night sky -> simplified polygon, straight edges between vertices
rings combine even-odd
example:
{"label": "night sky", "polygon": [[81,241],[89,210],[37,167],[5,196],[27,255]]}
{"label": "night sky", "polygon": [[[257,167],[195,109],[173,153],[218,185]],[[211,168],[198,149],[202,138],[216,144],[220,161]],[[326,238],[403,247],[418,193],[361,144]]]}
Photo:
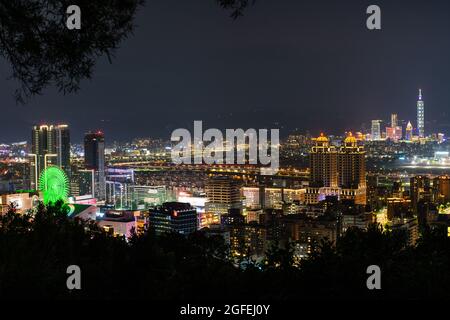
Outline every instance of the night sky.
{"label": "night sky", "polygon": [[[6,79],[10,73],[8,65],[0,62],[0,95],[1,115],[0,142],[10,142],[30,139],[30,129],[33,124],[47,121],[68,123],[72,129],[72,141],[80,142],[85,131],[92,129],[105,130],[107,140],[126,140],[134,137],[151,136],[169,138],[173,129],[183,127],[191,128],[194,120],[203,120],[205,127],[230,128],[281,128],[281,136],[296,128],[316,134],[322,131],[339,134],[346,130],[359,130],[364,122],[369,123],[371,119],[388,119],[392,112],[398,113],[400,119],[415,120],[415,106],[419,87],[423,88],[428,133],[431,127],[450,133],[450,0],[331,1],[321,0],[259,0],[245,12],[245,16],[235,21],[212,0],[147,0],[146,6],[139,12],[135,35],[123,43],[112,65],[104,60],[99,62],[92,80],[83,81],[80,93],[64,96],[51,88],[24,106],[16,104],[13,98],[15,83]],[[382,31],[369,31],[366,27],[366,7],[371,4],[380,5],[382,12]]]}

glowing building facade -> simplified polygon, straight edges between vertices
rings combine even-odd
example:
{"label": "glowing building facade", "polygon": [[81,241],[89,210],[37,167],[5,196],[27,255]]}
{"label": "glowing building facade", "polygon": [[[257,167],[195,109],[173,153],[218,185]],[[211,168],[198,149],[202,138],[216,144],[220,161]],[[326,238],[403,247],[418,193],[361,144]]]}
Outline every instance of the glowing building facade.
{"label": "glowing building facade", "polygon": [[70,169],[70,133],[68,125],[64,124],[60,125],[37,125],[32,128],[32,140],[31,153],[29,154],[31,166],[30,168],[31,184],[31,189],[37,189],[39,176],[46,167],[51,165],[55,165],[61,168],[70,179],[71,174]]}
{"label": "glowing building facade", "polygon": [[196,210],[189,203],[171,202],[167,202],[149,210],[149,229],[153,230],[157,234],[161,234],[167,232],[175,232],[186,235],[194,232],[197,230],[198,220]]}
{"label": "glowing building facade", "polygon": [[161,205],[165,202],[170,201],[169,197],[168,192],[165,186],[154,186],[132,185],[128,185],[126,195],[126,204],[128,209],[135,210],[140,210],[147,209],[154,206]]}
{"label": "glowing building facade", "polygon": [[423,90],[419,89],[419,97],[417,103],[417,125],[419,137],[421,138],[425,137],[425,123],[424,106],[424,102],[422,98],[422,91]]}
{"label": "glowing building facade", "polygon": [[408,122],[407,126],[406,127],[405,140],[408,141],[412,141],[413,137],[413,127],[411,123],[412,122]]}
{"label": "glowing building facade", "polygon": [[338,148],[330,145],[328,138],[322,134],[316,140],[316,145],[311,149],[310,156],[310,186],[306,189],[305,198],[306,203],[313,204],[325,199],[328,196],[335,196],[341,199],[347,199],[354,200],[356,204],[366,204],[366,185],[365,152],[363,146],[359,146],[355,137],[350,132],[343,142],[342,146]]}
{"label": "glowing building facade", "polygon": [[348,137],[344,140],[344,144],[340,149],[338,153],[338,166],[339,178],[338,182],[340,187],[347,188],[351,188],[355,189],[361,187],[366,187],[365,172],[365,154],[363,146],[359,146],[356,139],[350,133]]}
{"label": "glowing building facade", "polygon": [[338,184],[337,161],[337,151],[335,147],[330,145],[328,138],[322,134],[316,139],[315,138],[316,145],[312,147],[310,154],[310,186],[315,187],[322,187],[337,188]]}
{"label": "glowing building facade", "polygon": [[242,209],[242,203],[239,184],[231,178],[224,176],[219,176],[211,178],[207,182],[205,188],[206,193],[207,201],[205,205],[205,213],[211,213],[219,217],[223,214],[227,214],[229,209]]}
{"label": "glowing building facade", "polygon": [[381,120],[372,120],[371,131],[371,139],[376,141],[381,139]]}
{"label": "glowing building facade", "polygon": [[396,142],[402,139],[403,136],[402,127],[398,125],[398,115],[396,114],[391,114],[391,125],[390,127],[386,127],[386,138],[388,139]]}

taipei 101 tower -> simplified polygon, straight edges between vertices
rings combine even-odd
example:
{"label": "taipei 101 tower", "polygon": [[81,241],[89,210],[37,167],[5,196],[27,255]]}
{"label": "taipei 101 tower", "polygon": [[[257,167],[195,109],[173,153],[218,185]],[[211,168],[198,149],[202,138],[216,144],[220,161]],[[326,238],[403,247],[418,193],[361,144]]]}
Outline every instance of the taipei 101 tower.
{"label": "taipei 101 tower", "polygon": [[425,137],[424,118],[424,102],[422,98],[422,91],[423,90],[419,89],[419,97],[417,103],[417,125],[419,137],[423,138],[424,137]]}

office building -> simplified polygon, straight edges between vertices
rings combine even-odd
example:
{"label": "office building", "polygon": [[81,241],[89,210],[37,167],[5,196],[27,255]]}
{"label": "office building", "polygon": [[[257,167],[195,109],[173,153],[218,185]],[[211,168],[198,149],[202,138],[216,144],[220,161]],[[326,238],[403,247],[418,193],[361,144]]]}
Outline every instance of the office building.
{"label": "office building", "polygon": [[255,209],[261,208],[261,188],[257,187],[244,187],[242,188],[243,200],[243,204],[246,208],[250,208]]}
{"label": "office building", "polygon": [[372,120],[371,133],[371,139],[375,141],[377,140],[381,140],[381,120]]}
{"label": "office building", "polygon": [[211,213],[219,217],[223,214],[227,214],[229,209],[242,209],[243,203],[241,198],[240,187],[239,183],[231,178],[226,176],[217,176],[211,178],[206,182],[205,189],[207,200],[205,204],[205,213]]}
{"label": "office building", "polygon": [[197,230],[198,222],[197,211],[189,203],[171,202],[166,202],[149,210],[149,229],[153,231],[157,234],[161,234],[167,232],[175,232],[186,235],[194,232]]}
{"label": "office building", "polygon": [[95,184],[95,174],[94,170],[88,170],[80,169],[76,168],[76,169],[72,171],[71,179],[70,184],[71,191],[71,195],[76,197],[79,196],[83,196],[90,195],[94,196]]}
{"label": "office building", "polygon": [[101,201],[106,199],[106,188],[105,165],[105,141],[104,134],[99,131],[97,132],[90,132],[85,135],[84,142],[84,147],[85,169],[88,170],[93,170],[95,183],[94,190],[94,196]]}
{"label": "office building", "polygon": [[395,128],[396,127],[398,126],[398,115],[396,114],[391,114],[391,127]]}
{"label": "office building", "polygon": [[391,125],[390,127],[386,127],[386,138],[392,141],[397,142],[403,138],[403,131],[401,126],[399,126],[398,115],[396,114],[391,114]]}
{"label": "office building", "polygon": [[126,204],[128,208],[134,210],[139,209],[137,210],[147,209],[154,206],[160,205],[170,200],[169,197],[168,192],[165,186],[152,186],[132,185],[128,185],[126,195]]}

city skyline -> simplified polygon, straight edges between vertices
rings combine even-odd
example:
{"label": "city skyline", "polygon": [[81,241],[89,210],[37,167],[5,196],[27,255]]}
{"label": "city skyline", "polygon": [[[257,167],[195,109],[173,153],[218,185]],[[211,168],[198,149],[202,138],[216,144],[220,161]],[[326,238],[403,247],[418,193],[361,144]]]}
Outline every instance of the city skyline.
{"label": "city skyline", "polygon": [[[305,129],[301,131],[299,128],[284,130],[282,136],[283,139],[287,138],[292,134],[309,134],[312,138],[318,133],[326,133],[331,136],[346,136],[347,133],[358,132],[368,136],[369,140],[378,140],[382,138],[391,138],[389,132],[384,133],[383,127],[387,130],[391,128],[399,128],[399,140],[406,138],[405,140],[412,140],[407,138],[408,130],[411,126],[412,130],[411,134],[416,134],[420,139],[435,134],[443,134],[447,137],[447,131],[443,132],[438,130],[434,127],[427,126],[427,131],[425,134],[425,129],[428,119],[424,114],[426,109],[423,96],[423,90],[419,88],[419,93],[416,105],[415,115],[411,114],[407,117],[400,120],[397,113],[392,113],[389,115],[384,115],[384,120],[368,120],[362,121],[359,127],[347,129],[341,132],[334,132],[331,130],[316,129],[310,130]],[[144,135],[142,136],[131,136],[124,140],[111,140],[107,142],[108,144],[119,142],[130,142],[136,139],[143,139],[147,138],[160,139],[167,142],[170,142],[170,135],[166,136],[158,136]],[[72,144],[82,144],[85,136],[95,132],[104,135],[104,131],[100,129],[88,129],[82,134],[80,139],[72,139]],[[68,121],[42,122],[33,124],[33,127],[57,126],[68,126]],[[0,141],[0,143],[15,143],[23,141],[16,140],[14,141]],[[33,142],[24,138],[23,142]],[[376,122],[377,129],[373,128]],[[374,136],[374,130],[378,131]],[[193,129],[188,126],[188,130]],[[402,132],[404,128],[407,132]],[[391,127],[388,126],[390,122]],[[248,128],[242,128],[245,130]]]}
{"label": "city skyline", "polygon": [[[194,120],[202,120],[210,127],[224,128],[279,127],[282,135],[297,128],[314,133],[327,129],[333,133],[359,129],[362,121],[369,122],[385,114],[388,119],[392,109],[403,119],[415,119],[416,91],[421,87],[425,92],[427,113],[426,118],[440,131],[448,130],[450,121],[447,109],[450,99],[447,88],[450,81],[447,57],[450,52],[450,43],[445,42],[450,4],[444,3],[431,5],[417,1],[380,2],[383,12],[383,29],[372,33],[365,28],[365,5],[354,0],[341,4],[326,1],[308,5],[291,1],[280,7],[273,1],[257,2],[246,11],[244,16],[235,21],[213,4],[184,4],[180,1],[172,0],[168,2],[152,1],[138,13],[136,34],[122,45],[112,65],[104,60],[100,61],[91,81],[83,81],[80,93],[64,96],[50,87],[44,95],[33,98],[27,105],[16,105],[13,96],[15,83],[5,79],[10,70],[2,60],[0,67],[2,78],[0,86],[4,116],[15,120],[4,124],[0,130],[2,142],[24,140],[29,127],[38,122],[69,122],[76,142],[87,131],[101,128],[112,141],[145,136],[168,137],[173,129],[186,126]],[[335,117],[325,118],[313,110],[338,113]],[[408,5],[408,13],[402,9]]]}
{"label": "city skyline", "polygon": [[166,315],[208,317],[221,316],[272,317],[290,309],[298,314],[313,301],[387,301],[450,298],[450,163],[450,116],[448,112],[450,76],[450,2],[415,0],[344,1],[214,0],[205,1],[153,0],[102,1],[0,0],[0,95],[3,121],[0,130],[0,297],[13,300],[106,301],[148,301],[152,313],[160,310]]}

